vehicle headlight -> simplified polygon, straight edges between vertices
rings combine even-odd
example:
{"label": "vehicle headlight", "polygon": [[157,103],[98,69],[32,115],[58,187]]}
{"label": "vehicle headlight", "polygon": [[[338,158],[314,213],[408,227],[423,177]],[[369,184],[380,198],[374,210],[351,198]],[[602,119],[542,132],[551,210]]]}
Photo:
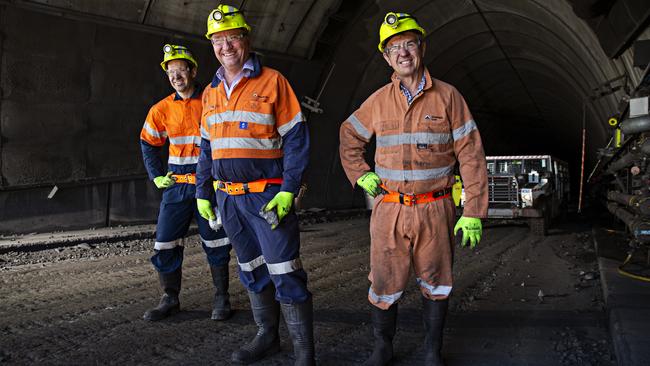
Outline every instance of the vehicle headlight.
{"label": "vehicle headlight", "polygon": [[533,205],[533,198],[532,189],[521,189],[521,195],[522,207],[534,206]]}

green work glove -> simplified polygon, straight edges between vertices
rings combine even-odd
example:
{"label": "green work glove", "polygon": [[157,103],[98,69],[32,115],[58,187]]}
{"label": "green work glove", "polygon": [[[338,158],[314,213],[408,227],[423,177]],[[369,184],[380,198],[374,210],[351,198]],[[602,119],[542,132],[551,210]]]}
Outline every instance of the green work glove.
{"label": "green work glove", "polygon": [[454,235],[456,235],[459,229],[463,231],[463,236],[461,245],[465,247],[469,238],[470,244],[472,249],[480,242],[482,234],[482,226],[480,218],[474,218],[461,216],[454,228]]}
{"label": "green work glove", "polygon": [[215,220],[216,218],[210,201],[205,199],[201,199],[197,198],[197,208],[200,215],[202,217],[207,220]]}
{"label": "green work glove", "polygon": [[[264,208],[265,211],[269,211],[277,207],[278,224],[289,213],[293,203],[294,197],[294,193],[283,191],[279,191],[275,196]],[[276,229],[277,225],[272,225],[272,229]]]}
{"label": "green work glove", "polygon": [[373,172],[368,172],[363,175],[357,180],[357,184],[367,192],[370,196],[374,197],[378,195],[381,191],[380,184],[381,184],[381,180],[377,174]]}
{"label": "green work glove", "polygon": [[170,176],[174,173],[170,171],[164,176],[159,176],[154,178],[153,181],[157,188],[162,189],[168,188],[169,187],[175,184],[175,183],[174,179]]}

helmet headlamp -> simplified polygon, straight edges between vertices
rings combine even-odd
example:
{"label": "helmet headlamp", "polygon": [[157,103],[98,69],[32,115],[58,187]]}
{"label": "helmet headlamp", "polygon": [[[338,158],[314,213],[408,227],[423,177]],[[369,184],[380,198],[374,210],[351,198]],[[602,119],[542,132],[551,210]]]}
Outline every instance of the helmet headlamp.
{"label": "helmet headlamp", "polygon": [[380,41],[378,45],[379,52],[384,52],[385,44],[389,38],[397,34],[409,31],[414,31],[418,33],[422,36],[426,36],[426,32],[418,23],[415,17],[407,13],[395,12],[388,12],[385,16],[379,30],[379,37]]}
{"label": "helmet headlamp", "polygon": [[163,60],[160,64],[164,71],[167,71],[167,63],[172,60],[183,59],[189,62],[193,67],[198,67],[198,64],[189,50],[185,46],[169,44],[165,44],[163,47]]}
{"label": "helmet headlamp", "polygon": [[384,21],[385,23],[393,28],[397,28],[398,18],[397,14],[393,13],[394,12],[389,12],[385,17]]}
{"label": "helmet headlamp", "polygon": [[212,34],[232,29],[244,28],[248,33],[252,29],[246,22],[243,15],[243,12],[232,6],[221,4],[210,12],[207,21],[207,27],[206,38],[209,39]]}
{"label": "helmet headlamp", "polygon": [[232,16],[238,13],[242,13],[240,11],[224,12],[218,9],[215,9],[212,14],[212,17],[215,21],[220,22],[225,20],[223,19],[227,16]]}

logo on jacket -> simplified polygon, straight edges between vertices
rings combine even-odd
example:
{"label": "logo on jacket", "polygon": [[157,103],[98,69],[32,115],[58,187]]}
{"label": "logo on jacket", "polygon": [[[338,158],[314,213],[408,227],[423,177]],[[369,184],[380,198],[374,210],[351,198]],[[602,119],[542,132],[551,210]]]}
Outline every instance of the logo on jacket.
{"label": "logo on jacket", "polygon": [[239,128],[242,129],[247,129],[248,127],[248,122],[240,121],[239,124]]}

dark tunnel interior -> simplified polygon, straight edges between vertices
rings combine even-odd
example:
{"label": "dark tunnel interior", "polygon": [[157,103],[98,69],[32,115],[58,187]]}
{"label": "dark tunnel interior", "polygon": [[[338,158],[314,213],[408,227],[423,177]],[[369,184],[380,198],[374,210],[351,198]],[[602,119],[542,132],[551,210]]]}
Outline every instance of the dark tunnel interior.
{"label": "dark tunnel interior", "polygon": [[[619,103],[639,81],[644,69],[633,64],[632,41],[649,38],[650,3],[643,0],[594,1],[570,0],[433,0],[403,1],[365,0],[251,1],[237,0],[231,3],[244,10],[253,28],[253,48],[263,55],[264,63],[286,74],[301,101],[317,98],[321,112],[306,108],[312,143],[305,207],[348,208],[364,206],[362,191],[352,188],[344,175],[338,156],[338,130],[341,123],[375,90],[389,81],[391,71],[377,50],[379,24],[387,10],[412,13],[427,30],[425,64],[433,76],[455,86],[464,95],[480,128],[487,155],[551,154],[570,163],[573,187],[577,187],[580,169],[583,123],[586,131],[585,172],[597,164],[597,153],[613,135],[606,121],[622,112]],[[205,20],[213,2],[168,0],[104,2],[68,1],[0,1],[0,233],[28,232],[70,228],[81,228],[155,221],[159,194],[146,177],[137,139],[149,106],[172,92],[158,65],[164,43],[184,44],[191,48],[199,61],[199,79],[204,86],[219,66],[205,37]]]}

